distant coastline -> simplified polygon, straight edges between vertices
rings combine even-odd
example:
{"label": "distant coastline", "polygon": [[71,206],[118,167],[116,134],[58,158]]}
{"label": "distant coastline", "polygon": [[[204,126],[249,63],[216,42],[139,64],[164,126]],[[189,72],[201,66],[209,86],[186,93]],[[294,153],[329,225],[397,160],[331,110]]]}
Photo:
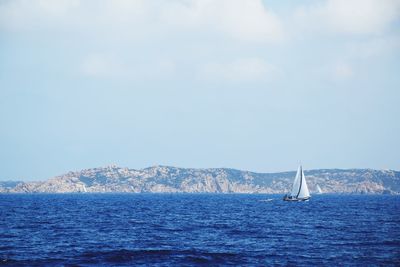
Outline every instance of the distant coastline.
{"label": "distant coastline", "polygon": [[[35,182],[7,181],[0,182],[0,193],[256,193],[279,194],[286,193],[292,182],[295,172],[261,173],[224,168],[203,169],[181,168],[166,166],[155,166],[139,170],[129,169],[112,165],[110,166],[74,171],[42,181]],[[392,170],[352,169],[318,169],[305,171],[308,185],[312,194],[319,193],[318,187],[322,188],[322,193],[357,194],[400,194],[400,172]]]}

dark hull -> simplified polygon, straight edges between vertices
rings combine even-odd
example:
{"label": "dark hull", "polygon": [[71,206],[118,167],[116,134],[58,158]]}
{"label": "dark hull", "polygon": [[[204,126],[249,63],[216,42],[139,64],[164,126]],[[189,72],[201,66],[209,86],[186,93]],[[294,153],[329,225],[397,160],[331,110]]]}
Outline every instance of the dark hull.
{"label": "dark hull", "polygon": [[282,199],[285,201],[296,202],[304,201],[308,201],[310,198],[311,197],[301,198],[293,198],[286,196]]}

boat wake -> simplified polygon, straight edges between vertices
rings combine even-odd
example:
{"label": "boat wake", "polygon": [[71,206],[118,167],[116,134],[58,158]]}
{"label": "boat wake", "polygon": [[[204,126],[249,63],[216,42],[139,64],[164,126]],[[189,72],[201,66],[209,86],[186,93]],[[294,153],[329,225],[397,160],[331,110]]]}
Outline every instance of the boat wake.
{"label": "boat wake", "polygon": [[275,199],[261,199],[263,200],[259,200],[259,202],[270,202],[274,200]]}

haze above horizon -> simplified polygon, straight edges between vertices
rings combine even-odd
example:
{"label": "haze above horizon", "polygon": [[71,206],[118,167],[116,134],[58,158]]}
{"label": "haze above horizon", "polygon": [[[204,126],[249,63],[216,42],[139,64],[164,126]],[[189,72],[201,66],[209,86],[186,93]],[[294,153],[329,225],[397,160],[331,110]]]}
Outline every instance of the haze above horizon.
{"label": "haze above horizon", "polygon": [[400,1],[359,0],[293,1],[254,0],[188,1],[147,1],[143,0],[117,1],[44,0],[38,1],[0,1],[0,180],[42,180],[68,171],[107,165],[113,162],[120,166],[139,169],[158,164],[194,168],[224,167],[265,173],[294,170],[300,162],[308,169],[345,168],[400,169],[398,158],[400,124],[398,120],[400,113]]}

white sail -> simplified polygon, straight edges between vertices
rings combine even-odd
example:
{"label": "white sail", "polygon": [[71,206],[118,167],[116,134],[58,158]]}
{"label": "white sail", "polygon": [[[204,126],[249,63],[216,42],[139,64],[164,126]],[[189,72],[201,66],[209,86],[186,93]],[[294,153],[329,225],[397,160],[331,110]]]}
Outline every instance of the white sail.
{"label": "white sail", "polygon": [[310,197],[310,195],[306,181],[306,179],[303,171],[301,168],[301,172],[300,187],[298,193],[297,198],[306,198]]}
{"label": "white sail", "polygon": [[310,196],[310,195],[303,170],[302,171],[302,166],[299,166],[296,175],[291,191],[285,198],[285,199],[294,200],[307,200]]}
{"label": "white sail", "polygon": [[296,197],[299,191],[300,184],[301,180],[301,166],[299,166],[297,171],[295,179],[293,183],[292,189],[289,195],[289,196],[294,197]]}
{"label": "white sail", "polygon": [[319,185],[316,186],[317,190],[317,191],[319,194],[323,193],[323,192]]}

